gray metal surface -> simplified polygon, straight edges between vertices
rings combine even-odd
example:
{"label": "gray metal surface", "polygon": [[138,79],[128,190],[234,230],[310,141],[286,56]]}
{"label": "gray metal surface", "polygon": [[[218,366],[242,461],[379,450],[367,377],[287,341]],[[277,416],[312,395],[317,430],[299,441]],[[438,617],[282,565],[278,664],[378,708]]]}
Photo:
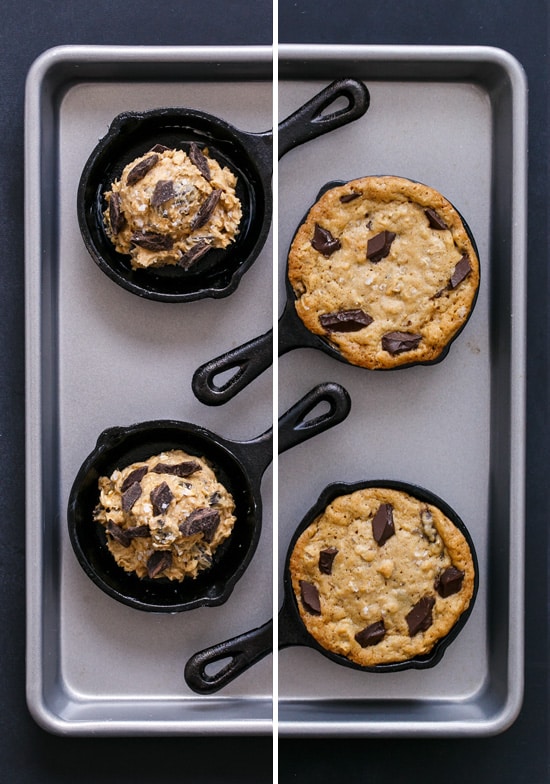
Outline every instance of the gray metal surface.
{"label": "gray metal surface", "polygon": [[221,411],[203,406],[192,395],[191,374],[200,363],[272,326],[272,251],[270,240],[233,295],[224,300],[206,300],[178,305],[145,301],[118,287],[94,265],[81,240],[76,217],[76,191],[80,174],[90,152],[118,112],[178,105],[208,111],[249,132],[272,129],[272,56],[270,48],[180,48],[64,47],[46,52],[34,64],[28,76],[26,98],[27,555],[27,701],[32,714],[45,729],[62,734],[178,735],[271,733],[272,726],[272,660],[268,657],[219,696],[198,698],[184,683],[183,668],[188,655],[267,617],[272,613],[272,472],[269,468],[262,485],[264,507],[263,530],[254,559],[225,605],[166,616],[149,614],[123,606],[101,592],[80,569],[67,538],[65,514],[68,493],[76,472],[103,428],[156,418],[173,418],[202,425],[216,434],[243,441],[263,433],[272,422],[272,377],[270,372]]}
{"label": "gray metal surface", "polygon": [[464,215],[478,242],[482,267],[480,295],[473,316],[442,364],[375,374],[337,362],[318,351],[302,349],[280,358],[278,372],[280,409],[312,383],[327,379],[342,383],[351,394],[352,408],[348,420],[320,443],[303,444],[279,464],[278,536],[280,572],[290,535],[327,483],[393,478],[423,486],[445,499],[461,516],[473,536],[480,562],[480,590],[472,615],[439,664],[431,670],[383,674],[362,673],[335,665],[310,648],[288,648],[279,653],[279,735],[487,735],[501,732],[515,719],[523,699],[524,412],[526,232],[526,86],[522,68],[508,53],[491,48],[282,46],[279,50],[279,116],[310,96],[328,79],[349,75],[366,81],[372,100],[365,118],[309,146],[290,152],[279,165],[279,266],[281,299],[287,251],[295,228],[325,182],[374,174],[395,174],[424,182],[443,192]]}

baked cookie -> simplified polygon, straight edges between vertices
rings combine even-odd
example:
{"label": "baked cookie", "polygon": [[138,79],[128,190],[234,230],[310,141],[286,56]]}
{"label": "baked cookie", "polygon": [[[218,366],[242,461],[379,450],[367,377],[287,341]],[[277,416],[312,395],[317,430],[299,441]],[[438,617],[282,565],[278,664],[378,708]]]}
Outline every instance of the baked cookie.
{"label": "baked cookie", "polygon": [[371,369],[383,369],[436,360],[467,320],[474,305],[479,284],[479,260],[474,246],[458,212],[439,192],[425,185],[394,176],[360,178],[330,189],[312,207],[292,242],[288,258],[288,277],[294,293],[297,314],[310,331],[323,337],[350,363]]}
{"label": "baked cookie", "polygon": [[292,551],[289,564],[292,586],[301,618],[308,632],[325,649],[366,667],[406,661],[430,652],[436,643],[448,634],[472,600],[475,582],[474,560],[467,541],[463,534],[439,508],[400,490],[384,487],[367,487],[336,498],[299,537]]}
{"label": "baked cookie", "polygon": [[100,499],[93,516],[105,529],[108,547],[118,565],[128,572],[135,572],[138,577],[156,578],[161,577],[180,581],[188,577],[194,578],[203,570],[211,567],[213,555],[222,542],[230,536],[236,519],[233,513],[235,506],[232,496],[217,479],[214,472],[205,459],[190,455],[181,450],[171,450],[113,472],[110,477],[99,477]]}
{"label": "baked cookie", "polygon": [[157,145],[144,155],[134,160],[125,167],[120,177],[104,195],[107,206],[103,215],[106,231],[118,252],[129,255],[133,269],[176,265],[187,269],[212,248],[225,248],[236,239],[242,216],[241,204],[236,194],[237,178],[227,167],[223,167],[195,143],[191,143],[188,152]]}

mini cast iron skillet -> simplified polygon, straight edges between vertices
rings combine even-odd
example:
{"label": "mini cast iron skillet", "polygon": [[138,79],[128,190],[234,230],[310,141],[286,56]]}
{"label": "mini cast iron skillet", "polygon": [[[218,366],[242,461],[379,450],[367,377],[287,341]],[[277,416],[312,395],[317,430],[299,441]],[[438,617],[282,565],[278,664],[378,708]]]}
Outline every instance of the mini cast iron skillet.
{"label": "mini cast iron skillet", "polygon": [[[201,606],[219,605],[226,601],[251,560],[260,536],[262,520],[261,479],[272,458],[273,437],[271,429],[248,441],[236,442],[220,437],[197,425],[171,420],[155,420],[124,427],[111,427],[101,434],[93,451],[85,460],[74,481],[68,501],[68,526],[71,543],[78,560],[86,573],[105,593],[125,604],[141,610],[173,613]],[[219,479],[234,497],[236,521],[232,534],[217,550],[212,567],[204,571],[196,578],[179,582],[161,578],[150,579],[127,573],[117,565],[107,546],[103,527],[93,520],[93,511],[99,500],[98,479],[130,464],[166,450],[179,448],[209,460]],[[351,403],[347,391],[338,384],[327,382],[314,388],[279,419],[279,452],[283,452],[341,422],[348,416]],[[314,408],[323,403],[329,403],[329,410],[315,417]]]}
{"label": "mini cast iron skillet", "polygon": [[[205,363],[196,369],[192,379],[192,388],[195,395],[200,401],[208,405],[220,405],[231,399],[267,369],[272,364],[273,350],[273,329]],[[302,348],[317,349],[346,364],[352,364],[326,338],[310,331],[301,320],[295,310],[295,294],[286,275],[286,302],[278,323],[278,355],[281,356],[295,349]],[[399,370],[416,365],[434,365],[442,361],[447,355],[453,342],[462,331],[473,311],[477,297],[477,292],[468,317],[436,359],[427,361],[417,361],[390,368],[376,368],[376,371]],[[314,204],[330,189],[344,185],[345,181],[331,181],[321,188],[316,198]],[[458,212],[470,240],[479,259],[476,243],[468,224]],[[218,385],[216,378],[225,373],[223,382]],[[231,370],[233,375],[226,376]],[[306,214],[300,224],[304,222]]]}
{"label": "mini cast iron skillet", "polygon": [[[217,117],[195,110],[183,108],[162,108],[145,112],[125,112],[114,118],[107,134],[94,149],[82,172],[77,195],[78,220],[84,242],[92,258],[109,277],[124,288],[141,297],[168,302],[190,301],[208,297],[219,298],[229,295],[236,289],[242,276],[259,255],[269,233],[272,209],[272,132],[255,133],[239,130]],[[210,156],[231,170],[238,177],[237,194],[244,210],[239,235],[228,248],[210,250],[188,270],[175,266],[143,270],[133,270],[128,256],[117,252],[105,232],[102,214],[105,208],[103,195],[120,176],[125,166],[157,144],[187,150],[191,142],[208,147]],[[332,83],[279,125],[279,157],[292,148],[331,131],[361,117],[368,109],[370,98],[365,84],[353,79],[342,79]],[[347,98],[348,106],[330,113],[326,110],[340,98]]]}
{"label": "mini cast iron skillet", "polygon": [[[385,480],[381,481],[365,481],[352,484],[338,483],[329,485],[303,519],[294,533],[287,552],[284,571],[283,602],[278,616],[279,634],[278,648],[282,649],[292,646],[303,646],[313,648],[334,662],[346,667],[367,672],[394,672],[410,669],[424,669],[433,667],[440,661],[447,647],[457,636],[465,624],[473,608],[479,584],[477,558],[471,535],[455,511],[442,500],[426,489],[400,481]],[[308,632],[301,619],[291,581],[289,563],[295,545],[299,537],[315,520],[336,497],[371,487],[385,487],[405,492],[428,504],[438,507],[465,536],[471,551],[475,573],[474,587],[470,605],[462,614],[448,634],[437,642],[430,653],[401,662],[380,664],[372,667],[363,666],[351,661],[344,656],[326,650]],[[189,659],[185,668],[185,679],[190,688],[199,693],[212,693],[224,687],[251,666],[272,651],[273,624],[271,620],[261,626],[198,652]],[[206,670],[225,660],[229,660],[216,671],[210,673]]]}

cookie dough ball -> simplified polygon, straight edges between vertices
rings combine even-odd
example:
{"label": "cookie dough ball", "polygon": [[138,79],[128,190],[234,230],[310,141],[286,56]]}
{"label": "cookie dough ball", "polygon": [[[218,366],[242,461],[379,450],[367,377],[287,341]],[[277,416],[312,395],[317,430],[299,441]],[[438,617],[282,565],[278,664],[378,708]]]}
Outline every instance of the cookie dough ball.
{"label": "cookie dough ball", "polygon": [[430,187],[398,177],[386,176],[357,179],[328,190],[311,209],[292,242],[288,260],[288,276],[296,298],[295,307],[300,318],[310,331],[323,337],[352,364],[372,369],[382,369],[437,360],[467,320],[474,305],[479,284],[479,260],[459,213],[442,195]]}
{"label": "cookie dough ball", "polygon": [[103,216],[107,234],[120,254],[129,254],[133,269],[176,265],[188,269],[212,248],[227,248],[238,235],[242,214],[241,204],[236,194],[237,178],[227,167],[223,167],[193,142],[187,152],[158,145],[125,167],[119,180],[112,183],[111,190],[104,194],[107,205]]}
{"label": "cookie dough ball", "polygon": [[166,578],[180,581],[188,577],[195,578],[201,571],[210,568],[215,551],[230,535],[235,524],[234,501],[227,489],[218,481],[214,472],[205,459],[190,455],[181,450],[171,450],[114,471],[110,477],[103,476],[99,480],[100,500],[93,517],[105,528],[108,547],[118,565],[128,572],[134,572],[141,578]]}
{"label": "cookie dough ball", "polygon": [[465,536],[440,509],[402,491],[374,486],[337,497],[299,537],[290,558],[290,574],[300,616],[308,631],[326,650],[341,655],[362,666],[370,667],[385,663],[403,662],[430,652],[435,644],[449,633],[462,613],[468,608],[473,597],[475,577],[473,556]]}

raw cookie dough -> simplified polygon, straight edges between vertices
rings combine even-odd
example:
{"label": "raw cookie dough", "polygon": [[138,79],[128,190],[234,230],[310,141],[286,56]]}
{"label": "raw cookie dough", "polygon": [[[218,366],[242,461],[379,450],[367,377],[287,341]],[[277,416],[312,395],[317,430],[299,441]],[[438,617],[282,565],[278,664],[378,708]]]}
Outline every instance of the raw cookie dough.
{"label": "raw cookie dough", "polygon": [[213,555],[221,543],[230,536],[235,522],[233,497],[219,481],[205,459],[190,455],[181,450],[171,450],[114,471],[110,477],[99,477],[100,500],[93,517],[106,529],[107,545],[118,565],[128,572],[134,572],[140,577],[162,577],[180,581],[188,577],[195,578],[201,571],[210,567]]}
{"label": "raw cookie dough", "polygon": [[479,283],[479,260],[459,213],[441,194],[428,186],[398,177],[385,176],[357,179],[331,189],[322,196],[311,209],[292,242],[288,260],[288,276],[296,298],[295,307],[300,318],[310,331],[322,336],[340,352],[350,363],[372,369],[388,368],[437,359],[468,318],[474,304]]}
{"label": "raw cookie dough", "polygon": [[337,497],[299,537],[291,555],[290,570],[293,588],[301,617],[309,633],[327,650],[345,657],[363,666],[374,666],[382,663],[401,662],[429,652],[437,641],[446,635],[469,605],[474,591],[474,563],[468,543],[460,530],[437,508],[401,491],[375,486]]}
{"label": "raw cookie dough", "polygon": [[104,194],[107,205],[103,215],[107,233],[118,252],[129,255],[133,269],[177,265],[187,269],[212,248],[225,248],[236,239],[242,216],[241,204],[236,194],[237,178],[227,167],[223,167],[193,142],[188,152],[157,145],[144,155],[125,166],[120,179],[112,183],[111,190]]}

